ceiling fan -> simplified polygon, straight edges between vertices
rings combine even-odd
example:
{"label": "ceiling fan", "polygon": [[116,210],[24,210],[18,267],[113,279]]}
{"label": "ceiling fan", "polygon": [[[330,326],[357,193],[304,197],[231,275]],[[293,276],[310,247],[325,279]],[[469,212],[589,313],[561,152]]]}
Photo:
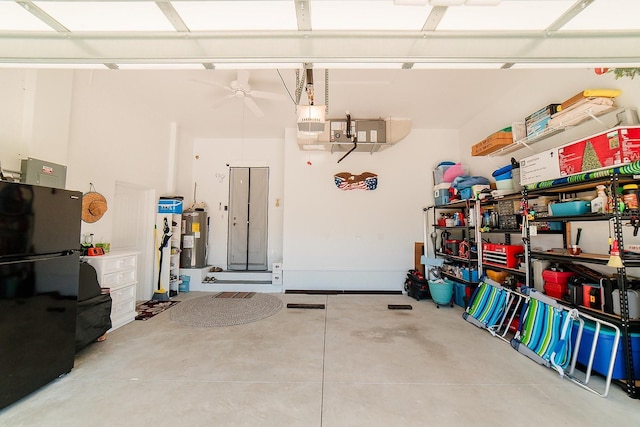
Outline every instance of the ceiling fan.
{"label": "ceiling fan", "polygon": [[234,98],[242,100],[245,106],[257,117],[261,117],[265,114],[254,99],[264,99],[279,100],[286,99],[285,95],[279,93],[257,90],[253,90],[249,84],[250,72],[247,70],[239,70],[237,74],[237,78],[228,85],[224,85],[219,83],[206,81],[200,81],[203,83],[220,87],[229,92],[226,96],[214,103],[213,108],[217,108],[226,102]]}

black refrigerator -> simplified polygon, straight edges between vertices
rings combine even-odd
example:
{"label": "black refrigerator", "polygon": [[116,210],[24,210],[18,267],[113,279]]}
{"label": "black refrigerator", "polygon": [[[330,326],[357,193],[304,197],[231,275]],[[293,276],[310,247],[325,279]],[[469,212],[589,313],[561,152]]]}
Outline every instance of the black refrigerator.
{"label": "black refrigerator", "polygon": [[82,194],[78,192],[10,182],[0,182],[0,409],[7,406],[71,370],[74,362],[76,316],[79,270],[79,256]]}

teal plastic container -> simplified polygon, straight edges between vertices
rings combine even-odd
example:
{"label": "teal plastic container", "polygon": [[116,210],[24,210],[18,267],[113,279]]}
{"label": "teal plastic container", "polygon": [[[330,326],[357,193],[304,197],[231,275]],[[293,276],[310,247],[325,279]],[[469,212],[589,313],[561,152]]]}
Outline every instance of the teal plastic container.
{"label": "teal plastic container", "polygon": [[453,295],[454,282],[448,279],[441,280],[429,280],[429,288],[431,295],[432,299],[436,304],[441,305],[446,305],[451,303]]}
{"label": "teal plastic container", "polygon": [[179,288],[179,292],[183,292],[187,293],[189,292],[190,282],[190,276],[186,275],[180,275],[179,278],[181,281],[178,286]]}

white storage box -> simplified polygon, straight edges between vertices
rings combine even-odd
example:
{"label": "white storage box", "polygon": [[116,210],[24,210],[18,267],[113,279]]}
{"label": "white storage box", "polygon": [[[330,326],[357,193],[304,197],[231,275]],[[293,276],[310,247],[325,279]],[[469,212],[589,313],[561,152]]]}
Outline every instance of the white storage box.
{"label": "white storage box", "polygon": [[[627,291],[629,310],[629,319],[636,319],[640,318],[640,292],[636,290],[628,289]],[[620,289],[616,289],[612,291],[613,299],[613,310],[615,314],[619,315],[621,314],[620,303]]]}

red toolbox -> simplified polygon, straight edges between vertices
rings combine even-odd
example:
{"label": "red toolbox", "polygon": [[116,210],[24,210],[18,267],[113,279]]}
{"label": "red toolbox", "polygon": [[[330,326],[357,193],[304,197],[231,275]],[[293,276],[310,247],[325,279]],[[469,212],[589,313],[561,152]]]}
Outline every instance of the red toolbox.
{"label": "red toolbox", "polygon": [[568,284],[568,280],[576,274],[573,272],[564,272],[548,270],[543,270],[542,275],[544,281],[562,285],[567,286]]}
{"label": "red toolbox", "polygon": [[524,247],[520,245],[510,245],[487,243],[483,243],[483,262],[510,268],[517,268],[520,262],[517,255],[524,253]]}
{"label": "red toolbox", "polygon": [[564,272],[549,270],[543,270],[542,275],[544,282],[544,289],[546,294],[557,299],[562,299],[568,292],[568,280],[576,274],[573,272]]}

